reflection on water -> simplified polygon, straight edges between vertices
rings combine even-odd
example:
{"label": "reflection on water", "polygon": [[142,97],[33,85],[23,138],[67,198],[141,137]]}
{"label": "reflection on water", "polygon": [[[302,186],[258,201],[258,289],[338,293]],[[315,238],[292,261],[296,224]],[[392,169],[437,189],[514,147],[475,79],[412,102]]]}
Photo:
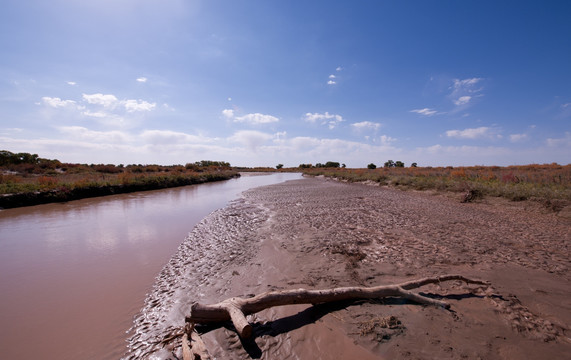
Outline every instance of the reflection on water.
{"label": "reflection on water", "polygon": [[247,176],[223,182],[146,192],[134,193],[0,211],[0,353],[3,358],[88,359],[119,358],[125,350],[125,332],[131,325],[132,319],[141,307],[146,293],[150,290],[155,277],[194,225],[209,213],[221,207],[247,189],[298,178],[300,174],[275,174],[263,176]]}

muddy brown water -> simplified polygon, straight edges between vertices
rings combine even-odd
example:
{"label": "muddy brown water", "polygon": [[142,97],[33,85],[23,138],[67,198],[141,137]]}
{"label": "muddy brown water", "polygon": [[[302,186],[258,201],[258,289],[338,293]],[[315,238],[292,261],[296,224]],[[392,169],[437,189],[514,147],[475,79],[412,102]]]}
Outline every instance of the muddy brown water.
{"label": "muddy brown water", "polygon": [[243,191],[251,188],[300,178],[300,174],[278,174],[255,176],[247,175],[240,178],[223,182],[146,192],[142,192],[0,211],[0,357],[4,359],[117,359],[126,352],[127,330],[133,325],[133,318],[139,311],[158,274],[196,223],[213,211],[223,207]]}

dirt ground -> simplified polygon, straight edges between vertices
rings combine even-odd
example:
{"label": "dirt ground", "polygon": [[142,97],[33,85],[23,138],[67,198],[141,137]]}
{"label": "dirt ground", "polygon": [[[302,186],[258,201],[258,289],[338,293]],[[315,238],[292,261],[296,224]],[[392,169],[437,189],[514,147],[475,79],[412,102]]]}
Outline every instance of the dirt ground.
{"label": "dirt ground", "polygon": [[455,281],[421,287],[418,292],[451,303],[450,310],[416,304],[397,298],[316,305],[293,305],[265,310],[248,318],[254,326],[253,340],[241,340],[228,323],[199,329],[212,356],[219,359],[518,359],[571,358],[571,274],[571,220],[565,211],[555,213],[534,202],[511,202],[499,199],[487,199],[474,203],[461,203],[459,195],[395,190],[383,187],[344,183],[322,178],[307,178],[247,191],[243,198],[212,214],[195,227],[160,275],[130,333],[128,358],[152,358],[173,359],[180,357],[179,340],[165,341],[165,347],[159,341],[179,332],[192,302],[215,303],[233,296],[249,296],[271,290],[304,288],[319,289],[347,286],[367,286],[388,285],[429,276],[460,274],[470,278],[489,281],[492,287],[469,286]]}

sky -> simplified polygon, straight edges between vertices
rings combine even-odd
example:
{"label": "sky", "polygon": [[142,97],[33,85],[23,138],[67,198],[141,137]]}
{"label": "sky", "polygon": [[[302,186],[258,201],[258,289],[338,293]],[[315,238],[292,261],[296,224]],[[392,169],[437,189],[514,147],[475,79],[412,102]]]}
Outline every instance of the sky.
{"label": "sky", "polygon": [[520,165],[535,163],[571,164],[571,1],[450,1],[150,0],[1,0],[0,11],[0,150],[33,153],[63,162],[104,164],[183,164],[203,160],[227,161],[234,166],[295,166],[333,161],[357,168],[392,160],[422,166]]}

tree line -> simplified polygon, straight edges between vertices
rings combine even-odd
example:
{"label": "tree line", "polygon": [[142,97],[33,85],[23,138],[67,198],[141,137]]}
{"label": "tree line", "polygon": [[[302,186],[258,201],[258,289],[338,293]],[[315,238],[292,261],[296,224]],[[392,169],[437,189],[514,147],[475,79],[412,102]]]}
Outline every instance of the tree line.
{"label": "tree line", "polygon": [[[329,161],[324,164],[320,163],[314,164],[316,165],[310,164],[300,164],[298,167],[302,169],[313,168],[345,168],[346,166],[345,164],[341,164],[338,162]],[[384,163],[384,168],[394,168],[405,167],[405,162],[389,160]],[[367,168],[371,169],[375,169],[378,167],[373,163],[367,164]],[[409,167],[417,167],[417,163],[413,162]],[[284,165],[280,164],[276,166],[279,170]]]}

